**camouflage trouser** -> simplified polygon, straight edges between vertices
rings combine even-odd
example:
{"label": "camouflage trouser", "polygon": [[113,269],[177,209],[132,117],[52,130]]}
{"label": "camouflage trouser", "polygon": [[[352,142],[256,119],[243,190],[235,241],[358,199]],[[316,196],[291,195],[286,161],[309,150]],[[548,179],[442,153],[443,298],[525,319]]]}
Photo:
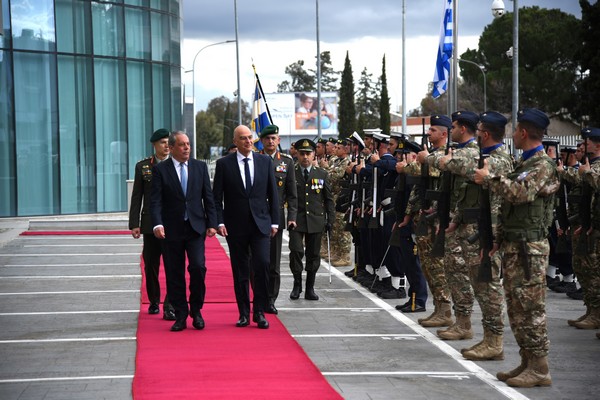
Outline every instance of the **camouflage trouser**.
{"label": "camouflage trouser", "polygon": [[346,224],[343,213],[336,213],[336,217],[332,233],[330,239],[331,256],[332,260],[349,259],[350,255],[352,239],[350,233],[344,230]]}
{"label": "camouflage trouser", "polygon": [[470,268],[463,254],[467,254],[472,248],[463,249],[459,238],[456,231],[452,233],[447,233],[445,239],[445,253],[444,260],[446,275],[453,302],[453,308],[456,315],[471,315],[474,301],[474,295],[470,280]]}
{"label": "camouflage trouser", "polygon": [[424,274],[430,290],[435,301],[440,302],[449,303],[451,298],[444,268],[443,257],[433,257],[430,255],[432,247],[431,235],[427,235],[425,236],[417,236],[416,241],[418,253],[421,263],[421,267]]}
{"label": "camouflage trouser", "polygon": [[[475,296],[482,312],[482,324],[484,328],[498,335],[503,334],[504,328],[503,314],[504,304],[504,297],[501,279],[500,280],[501,266],[501,256],[497,251],[491,259],[492,278],[492,282],[482,282],[479,280],[480,260],[480,245],[478,241],[473,244],[469,244],[466,238],[473,234],[477,229],[476,225],[471,224],[467,225],[462,224],[456,232],[463,252],[463,257],[469,269],[469,279]],[[467,292],[466,288],[463,292]]]}
{"label": "camouflage trouser", "polygon": [[[587,256],[576,256],[574,251],[573,260],[574,269],[584,293],[584,303],[589,306],[595,308],[600,308],[600,236],[599,232],[595,230],[592,234],[592,239],[588,241],[589,252]],[[574,249],[580,236],[573,235],[573,243]],[[576,263],[576,257],[578,258]]]}
{"label": "camouflage trouser", "polygon": [[[504,258],[504,270],[503,281],[510,325],[520,348],[528,351],[539,358],[547,356],[549,349],[549,343],[547,331],[545,306],[546,286],[545,277],[549,254],[549,244],[547,240],[526,243],[526,265],[525,259],[521,254],[521,243],[504,241],[501,248]],[[526,279],[526,270],[530,272],[530,280]]]}

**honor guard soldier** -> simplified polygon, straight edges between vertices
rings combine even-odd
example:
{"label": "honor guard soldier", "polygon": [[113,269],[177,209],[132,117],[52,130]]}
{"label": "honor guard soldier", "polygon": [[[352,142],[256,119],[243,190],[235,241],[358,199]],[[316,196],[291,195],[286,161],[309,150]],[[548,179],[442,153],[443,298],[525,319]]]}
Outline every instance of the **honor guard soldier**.
{"label": "honor guard soldier", "polygon": [[[150,210],[150,204],[152,181],[152,172],[153,166],[169,157],[168,137],[170,133],[167,129],[157,129],[150,138],[155,154],[140,161],[135,165],[135,174],[129,216],[129,228],[132,232],[132,236],[137,239],[143,234],[143,248],[142,255],[144,262],[144,268],[147,294],[149,299],[150,305],[148,310],[149,314],[159,314],[160,293],[159,274],[160,258],[162,253],[160,240],[154,236]],[[163,320],[175,320],[175,313],[168,300],[169,295],[165,294],[163,306]]]}
{"label": "honor guard soldier", "polygon": [[[260,137],[263,147],[261,154],[265,154],[272,157],[279,202],[280,218],[279,227],[277,234],[271,237],[269,274],[268,299],[268,303],[265,309],[265,313],[277,314],[278,312],[275,306],[275,302],[278,296],[280,287],[280,267],[283,231],[284,225],[291,229],[296,226],[297,196],[297,192],[294,169],[294,163],[291,156],[277,151],[278,146],[280,142],[279,129],[277,125],[268,125],[261,132]],[[287,226],[285,212],[286,206],[287,204]]]}
{"label": "honor guard soldier", "polygon": [[[320,255],[321,239],[325,230],[330,234],[333,221],[335,217],[334,203],[330,185],[326,171],[313,165],[316,144],[308,139],[301,139],[296,142],[299,160],[295,167],[295,172],[298,200],[298,207],[295,227],[289,231],[290,268],[294,278],[293,288],[289,298],[293,300],[298,299],[302,290],[302,270],[306,270],[305,300],[318,300],[319,298],[314,291],[315,278],[321,262]],[[303,266],[302,260],[305,255],[306,259],[305,268]]]}
{"label": "honor guard soldier", "polygon": [[[345,222],[342,213],[336,211],[335,218],[333,223],[330,244],[331,262],[334,267],[350,266],[351,238],[349,233],[345,231]],[[346,139],[338,139],[336,145],[335,158],[325,170],[327,171],[332,190],[332,192],[337,209],[338,208],[339,196],[342,191],[342,182],[347,181],[346,168],[350,162],[346,148]],[[321,253],[323,256],[323,247],[327,245],[326,241],[322,245]]]}
{"label": "honor guard soldier", "polygon": [[510,386],[521,387],[548,386],[552,384],[547,359],[549,348],[545,304],[546,285],[545,278],[549,252],[548,229],[553,217],[554,195],[560,185],[554,161],[545,154],[542,141],[549,120],[545,113],[537,109],[525,109],[518,112],[517,123],[513,136],[515,148],[523,150],[522,156],[515,166],[514,171],[506,176],[491,174],[487,166],[475,171],[475,183],[487,185],[495,194],[500,195],[502,199],[498,229],[499,235],[494,239],[497,243],[492,252],[498,247],[503,254],[503,282],[510,324],[520,350],[521,361],[519,366],[508,372],[499,372],[496,377]]}
{"label": "honor guard soldier", "polygon": [[315,159],[317,162],[318,166],[322,166],[321,163],[325,160],[326,162],[327,158],[327,150],[326,152],[327,139],[322,138],[318,138],[316,142],[316,146]]}

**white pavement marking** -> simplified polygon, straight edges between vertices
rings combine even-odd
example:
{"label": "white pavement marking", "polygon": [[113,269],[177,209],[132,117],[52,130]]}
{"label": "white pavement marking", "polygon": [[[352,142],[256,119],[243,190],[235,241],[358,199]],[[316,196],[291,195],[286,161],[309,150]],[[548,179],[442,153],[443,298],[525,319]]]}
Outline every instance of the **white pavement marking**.
{"label": "white pavement marking", "polygon": [[105,314],[128,313],[138,313],[141,311],[139,310],[113,310],[91,311],[71,311],[49,312],[33,312],[11,313],[0,313],[0,316],[20,316],[43,315],[67,315],[90,314]]}
{"label": "white pavement marking", "polygon": [[139,262],[135,263],[105,263],[73,264],[14,264],[0,265],[0,268],[5,267],[77,267],[82,266],[80,267],[91,266],[140,266]]}
{"label": "white pavement marking", "polygon": [[416,334],[296,334],[290,336],[297,338],[352,338],[357,337],[361,338],[370,337],[386,338],[393,337],[421,337],[421,335],[414,333]]}
{"label": "white pavement marking", "polygon": [[107,293],[105,294],[124,293],[139,293],[141,290],[95,290],[93,291],[64,291],[42,292],[20,292],[4,293],[0,293],[0,296],[7,296],[30,295],[53,295],[76,294],[102,294]]}
{"label": "white pavement marking", "polygon": [[64,338],[50,339],[10,340],[0,340],[0,344],[24,344],[47,343],[52,343],[75,342],[95,342],[118,341],[130,341],[138,339],[134,336],[135,337],[113,337],[81,338]]}
{"label": "white pavement marking", "polygon": [[343,311],[364,312],[379,312],[383,310],[378,307],[280,307],[279,310],[292,311]]}
{"label": "white pavement marking", "polygon": [[[474,362],[464,359],[461,354],[449,345],[411,319],[407,317],[397,310],[392,306],[347,277],[340,271],[334,268],[333,273],[335,275],[349,286],[354,288],[397,320],[401,322],[423,337],[429,342],[458,363],[470,373],[509,399],[522,400],[528,400],[528,398],[517,391],[507,386],[498,380],[484,369],[480,367]],[[322,261],[321,266],[327,268],[327,264]],[[430,374],[437,374],[434,371]]]}
{"label": "white pavement marking", "polygon": [[51,253],[37,254],[39,253],[33,254],[0,254],[0,257],[41,257],[74,256],[103,256],[101,257],[110,256],[140,256],[140,252],[136,253]]}
{"label": "white pavement marking", "polygon": [[474,374],[469,373],[445,372],[441,372],[413,371],[371,371],[369,372],[321,372],[325,376],[399,376],[403,375],[408,376],[417,376],[421,375],[429,377],[446,378],[463,379],[467,379]]}
{"label": "white pavement marking", "polygon": [[30,276],[24,275],[26,276],[0,276],[0,280],[5,279],[83,279],[92,278],[96,279],[105,278],[141,278],[141,275],[84,275],[70,276],[66,275],[58,276]]}
{"label": "white pavement marking", "polygon": [[104,376],[94,376],[72,377],[62,377],[42,378],[20,379],[6,379],[0,380],[0,384],[13,383],[28,383],[41,382],[64,381],[70,381],[93,380],[101,380],[124,379],[133,379],[134,375],[106,375]]}

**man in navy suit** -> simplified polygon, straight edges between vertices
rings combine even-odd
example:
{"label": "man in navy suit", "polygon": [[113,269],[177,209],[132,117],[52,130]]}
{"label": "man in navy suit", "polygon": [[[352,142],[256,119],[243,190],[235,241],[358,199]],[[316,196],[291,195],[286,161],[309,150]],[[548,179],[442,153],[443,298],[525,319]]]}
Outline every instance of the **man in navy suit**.
{"label": "man in navy suit", "polygon": [[234,131],[234,143],[237,147],[237,153],[230,154],[218,160],[216,166],[213,189],[218,221],[217,232],[222,236],[226,237],[230,253],[236,299],[240,316],[235,326],[242,327],[249,325],[250,304],[249,290],[250,268],[253,276],[253,320],[262,330],[270,327],[264,315],[264,311],[268,303],[268,272],[270,261],[270,238],[277,233],[279,226],[279,204],[271,157],[252,152],[253,143],[251,132],[248,127],[240,125]]}
{"label": "man in navy suit", "polygon": [[[171,154],[171,158],[154,166],[151,201],[151,210],[155,236],[162,240],[167,287],[171,303],[175,310],[176,321],[170,331],[181,331],[187,327],[186,322],[188,314],[192,317],[194,329],[204,329],[205,323],[201,314],[206,289],[205,284],[206,267],[205,262],[205,238],[214,236],[216,232],[217,218],[207,165],[203,162],[190,158],[190,144],[187,135],[182,132],[173,132],[169,137],[168,142]],[[186,284],[185,271],[186,253],[189,264],[190,286],[189,308],[186,296]]]}

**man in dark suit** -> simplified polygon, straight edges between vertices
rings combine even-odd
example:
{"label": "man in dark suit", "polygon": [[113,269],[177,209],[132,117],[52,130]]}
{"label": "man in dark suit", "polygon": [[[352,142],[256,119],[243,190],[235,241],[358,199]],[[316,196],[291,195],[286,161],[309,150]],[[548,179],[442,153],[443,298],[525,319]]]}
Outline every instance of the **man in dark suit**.
{"label": "man in dark suit", "polygon": [[[146,158],[136,163],[129,218],[129,229],[136,240],[143,234],[143,246],[142,255],[144,262],[146,289],[150,305],[148,309],[149,314],[159,314],[160,295],[159,274],[160,258],[162,253],[160,242],[154,235],[152,230],[153,226],[150,211],[150,202],[152,182],[152,172],[153,166],[165,160],[169,157],[168,137],[170,132],[165,129],[157,129],[149,139],[154,148],[154,155]],[[167,294],[165,294],[163,309],[163,320],[175,320],[174,310],[169,303]]]}
{"label": "man in dark suit", "polygon": [[257,323],[259,328],[264,329],[270,327],[264,315],[264,311],[268,303],[268,279],[270,240],[278,231],[279,223],[279,204],[271,157],[252,152],[253,143],[251,131],[245,126],[240,125],[234,131],[234,142],[238,149],[237,153],[228,155],[218,160],[216,166],[213,189],[218,221],[218,233],[226,238],[229,247],[236,299],[240,316],[235,326],[242,327],[249,325],[250,304],[249,291],[250,267],[253,274],[253,321]]}
{"label": "man in dark suit", "polygon": [[[171,154],[171,158],[155,166],[153,172],[152,195],[151,210],[155,236],[163,240],[163,253],[168,291],[171,303],[175,310],[176,321],[171,328],[172,331],[181,331],[187,327],[186,322],[188,314],[192,317],[195,329],[203,329],[205,325],[201,312],[204,301],[206,268],[205,263],[205,237],[215,236],[217,223],[216,211],[211,189],[208,168],[204,162],[190,158],[190,144],[187,135],[182,132],[173,132],[169,137],[168,141]],[[190,289],[189,308],[186,296],[186,286],[185,271],[186,253],[188,260],[188,269],[190,277]]]}
{"label": "man in dark suit", "polygon": [[275,302],[278,296],[280,287],[280,267],[283,233],[283,227],[285,227],[285,208],[287,203],[287,226],[291,229],[296,226],[297,198],[297,193],[293,160],[291,156],[277,151],[278,146],[280,142],[279,133],[279,128],[275,125],[268,125],[261,131],[260,138],[263,148],[260,154],[265,154],[271,157],[273,161],[273,166],[277,187],[279,202],[279,229],[276,235],[271,238],[270,249],[269,283],[268,290],[268,303],[265,312],[277,315],[278,311],[275,306]]}
{"label": "man in dark suit", "polygon": [[315,276],[320,265],[320,256],[321,240],[324,230],[330,233],[335,216],[335,207],[327,172],[323,169],[313,165],[315,148],[315,143],[307,139],[302,139],[296,142],[296,147],[299,161],[295,168],[298,199],[298,210],[296,220],[296,227],[289,232],[290,268],[294,277],[294,283],[290,298],[296,301],[302,291],[302,273],[303,269],[302,258],[306,255],[306,277],[305,299],[310,300],[318,300],[319,298],[314,291]]}

